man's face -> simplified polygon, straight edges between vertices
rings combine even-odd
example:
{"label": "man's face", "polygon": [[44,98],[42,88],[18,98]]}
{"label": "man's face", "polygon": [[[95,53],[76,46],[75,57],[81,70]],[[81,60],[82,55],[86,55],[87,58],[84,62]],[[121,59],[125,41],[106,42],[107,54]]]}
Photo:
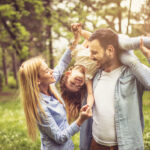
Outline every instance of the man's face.
{"label": "man's face", "polygon": [[89,42],[89,46],[91,53],[91,59],[92,59],[97,62],[97,64],[99,68],[104,66],[106,63],[107,60],[108,62],[108,58],[106,53],[103,47],[102,47],[97,39],[94,40]]}
{"label": "man's face", "polygon": [[68,72],[68,80],[66,82],[66,86],[70,91],[75,92],[79,91],[84,84],[85,82],[85,75],[84,71],[81,71],[83,70],[78,67],[73,68],[71,71]]}

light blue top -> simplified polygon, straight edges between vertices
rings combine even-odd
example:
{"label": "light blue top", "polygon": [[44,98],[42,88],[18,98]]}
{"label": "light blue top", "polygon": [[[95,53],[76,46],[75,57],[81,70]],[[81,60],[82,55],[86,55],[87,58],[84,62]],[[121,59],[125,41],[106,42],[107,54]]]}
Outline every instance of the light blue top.
{"label": "light blue top", "polygon": [[[64,107],[53,95],[49,96],[42,93],[41,94],[41,99],[42,97],[41,103],[42,107],[44,110],[47,117],[42,116],[40,112],[40,114],[42,121],[42,123],[39,123],[38,126],[40,131],[41,139],[41,150],[73,150],[74,148],[73,142],[72,142],[70,138],[77,132],[79,131],[79,126],[74,122],[70,125],[68,124],[66,115],[66,111]],[[68,65],[71,59],[71,55],[70,50],[67,50],[62,57],[58,64],[54,70],[54,76],[57,82],[58,82],[62,75],[64,71]]]}
{"label": "light blue top", "polygon": [[[142,107],[142,99],[143,93],[146,88],[150,89],[150,79],[149,81],[150,73],[150,68],[149,68],[144,65],[137,62],[134,64],[130,64],[130,68],[126,67],[124,67],[124,69],[122,73],[117,82],[115,90],[115,124],[117,136],[117,139],[119,150],[144,150],[143,138],[144,122]],[[92,137],[92,118],[90,118],[83,123],[81,127],[80,134],[80,150],[90,150],[90,146]],[[100,70],[95,77],[93,83],[93,88],[95,89],[97,83],[100,79],[101,70]]]}

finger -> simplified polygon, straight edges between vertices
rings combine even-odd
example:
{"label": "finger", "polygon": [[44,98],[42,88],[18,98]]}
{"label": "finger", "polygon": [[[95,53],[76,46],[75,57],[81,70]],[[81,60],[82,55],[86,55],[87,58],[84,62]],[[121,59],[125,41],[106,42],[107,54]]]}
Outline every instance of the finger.
{"label": "finger", "polygon": [[86,113],[89,114],[90,113],[90,109],[89,106],[86,110]]}
{"label": "finger", "polygon": [[81,109],[81,111],[86,111],[86,110],[89,106],[88,105],[84,105]]}
{"label": "finger", "polygon": [[89,117],[93,116],[92,115],[92,111],[91,108],[87,108],[86,113],[88,116]]}
{"label": "finger", "polygon": [[142,51],[144,46],[143,43],[143,39],[141,37],[140,42],[140,47]]}

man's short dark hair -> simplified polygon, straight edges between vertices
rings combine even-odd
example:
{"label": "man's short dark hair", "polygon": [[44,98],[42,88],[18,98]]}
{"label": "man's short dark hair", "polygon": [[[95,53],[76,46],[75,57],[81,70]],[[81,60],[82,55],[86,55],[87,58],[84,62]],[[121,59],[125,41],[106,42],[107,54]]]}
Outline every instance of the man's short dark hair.
{"label": "man's short dark hair", "polygon": [[118,50],[118,37],[117,32],[116,34],[113,30],[106,28],[102,28],[104,29],[99,29],[94,32],[89,39],[89,41],[93,41],[93,40],[97,39],[102,47],[105,49],[106,49],[108,45],[113,45],[113,46],[117,52]]}

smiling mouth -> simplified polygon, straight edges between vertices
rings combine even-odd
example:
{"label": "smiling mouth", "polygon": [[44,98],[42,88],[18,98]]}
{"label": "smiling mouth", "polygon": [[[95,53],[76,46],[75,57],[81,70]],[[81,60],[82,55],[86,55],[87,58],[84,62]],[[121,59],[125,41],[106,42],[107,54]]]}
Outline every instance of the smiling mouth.
{"label": "smiling mouth", "polygon": [[83,79],[81,77],[77,77],[79,78],[76,78],[76,81],[80,83],[82,83]]}

